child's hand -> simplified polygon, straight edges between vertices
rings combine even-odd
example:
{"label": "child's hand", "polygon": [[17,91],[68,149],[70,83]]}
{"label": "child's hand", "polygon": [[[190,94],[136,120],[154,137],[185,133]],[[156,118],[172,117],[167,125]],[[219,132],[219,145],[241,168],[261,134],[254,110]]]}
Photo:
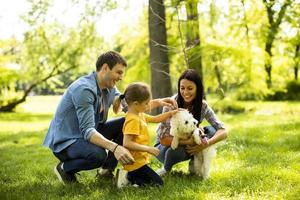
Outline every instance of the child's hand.
{"label": "child's hand", "polygon": [[171,114],[171,116],[175,115],[177,112],[182,111],[185,109],[179,108],[176,109],[168,112],[172,113]]}
{"label": "child's hand", "polygon": [[155,156],[158,156],[160,152],[161,151],[157,148],[153,147],[149,147],[148,152],[149,153]]}

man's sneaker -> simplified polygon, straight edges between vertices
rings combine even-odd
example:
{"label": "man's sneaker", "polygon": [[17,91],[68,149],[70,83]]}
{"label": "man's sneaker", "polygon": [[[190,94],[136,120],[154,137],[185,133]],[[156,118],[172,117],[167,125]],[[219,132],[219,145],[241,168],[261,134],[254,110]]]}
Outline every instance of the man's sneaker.
{"label": "man's sneaker", "polygon": [[57,166],[54,167],[54,171],[61,183],[62,182],[64,184],[77,183],[78,183],[78,182],[75,175],[74,174],[66,173],[62,168],[62,164],[64,163],[60,162]]}
{"label": "man's sneaker", "polygon": [[114,177],[113,172],[113,170],[109,169],[99,168],[97,171],[96,178],[101,179],[112,179]]}
{"label": "man's sneaker", "polygon": [[118,169],[117,174],[117,187],[120,188],[121,188],[129,184],[129,182],[127,178],[127,171],[122,169]]}
{"label": "man's sneaker", "polygon": [[167,172],[164,167],[161,168],[156,171],[156,173],[160,176],[164,176]]}

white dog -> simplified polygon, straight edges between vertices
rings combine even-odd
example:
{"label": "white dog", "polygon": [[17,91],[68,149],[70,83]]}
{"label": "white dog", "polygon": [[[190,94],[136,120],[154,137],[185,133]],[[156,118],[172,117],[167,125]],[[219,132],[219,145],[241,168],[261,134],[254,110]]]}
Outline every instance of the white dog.
{"label": "white dog", "polygon": [[[196,144],[200,144],[203,142],[207,142],[203,131],[197,127],[198,120],[194,119],[193,115],[186,110],[181,110],[176,113],[171,119],[170,123],[171,127],[170,133],[173,137],[171,145],[171,149],[176,149],[179,143],[179,139],[186,139],[191,136],[192,136]],[[206,180],[209,176],[211,162],[213,158],[216,154],[216,149],[213,145],[194,155],[194,170],[196,174]]]}

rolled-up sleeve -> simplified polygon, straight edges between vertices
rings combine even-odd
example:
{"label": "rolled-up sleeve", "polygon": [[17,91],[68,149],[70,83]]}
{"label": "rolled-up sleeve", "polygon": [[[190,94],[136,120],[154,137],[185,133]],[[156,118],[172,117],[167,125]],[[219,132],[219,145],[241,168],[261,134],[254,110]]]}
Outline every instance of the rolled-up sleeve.
{"label": "rolled-up sleeve", "polygon": [[77,116],[80,130],[85,140],[89,140],[91,136],[94,132],[96,130],[95,127],[95,112],[94,107],[95,95],[90,89],[86,88],[78,88],[78,89],[74,95],[73,93],[72,100],[74,104]]}
{"label": "rolled-up sleeve", "polygon": [[221,129],[225,129],[225,127],[224,123],[220,121],[210,106],[205,102],[203,102],[204,112],[204,117],[216,130]]}

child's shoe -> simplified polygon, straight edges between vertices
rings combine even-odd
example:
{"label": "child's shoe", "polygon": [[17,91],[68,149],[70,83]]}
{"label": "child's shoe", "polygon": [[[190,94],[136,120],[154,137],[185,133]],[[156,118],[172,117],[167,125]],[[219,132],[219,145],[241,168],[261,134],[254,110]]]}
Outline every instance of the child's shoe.
{"label": "child's shoe", "polygon": [[117,173],[116,177],[117,175],[117,187],[120,188],[124,187],[124,186],[128,185],[129,182],[127,178],[127,171],[123,169],[118,169]]}
{"label": "child's shoe", "polygon": [[156,171],[156,173],[160,176],[164,176],[167,172],[164,167],[161,168]]}

